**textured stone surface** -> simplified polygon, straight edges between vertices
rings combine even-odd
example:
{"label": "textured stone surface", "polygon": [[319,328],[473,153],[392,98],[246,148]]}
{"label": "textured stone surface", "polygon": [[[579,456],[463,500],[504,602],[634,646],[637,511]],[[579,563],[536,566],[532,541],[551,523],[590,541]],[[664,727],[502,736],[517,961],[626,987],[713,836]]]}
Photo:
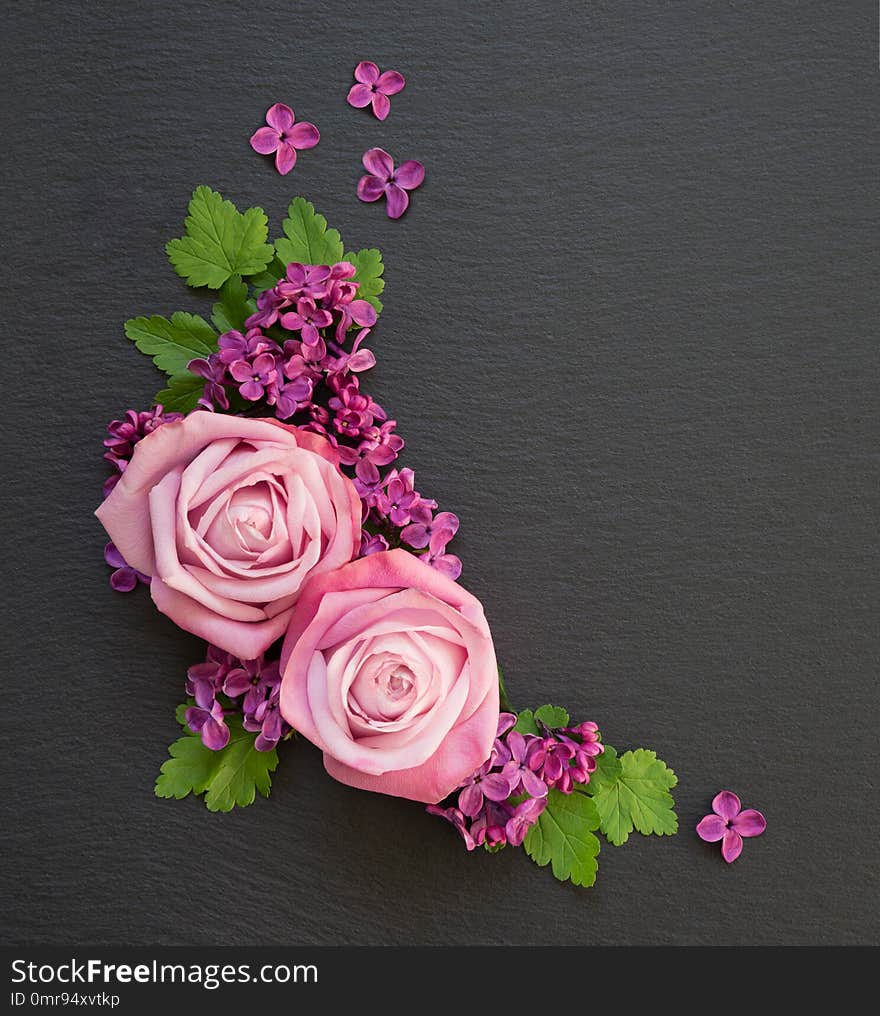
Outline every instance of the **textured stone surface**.
{"label": "textured stone surface", "polygon": [[[878,383],[876,10],[816,3],[357,4],[126,2],[10,4],[3,35],[4,379],[4,551],[3,941],[8,943],[553,943],[561,933],[582,943],[876,943],[877,602]],[[189,191],[208,182],[240,205],[263,204],[277,230],[291,195],[311,199],[352,246],[381,246],[387,265],[386,310],[375,336],[377,393],[399,420],[421,486],[462,517],[463,582],[484,600],[513,699],[523,705],[552,700],[599,722],[613,745],[654,747],[679,773],[680,836],[604,848],[594,891],[560,886],[519,852],[468,855],[446,827],[403,801],[368,796],[329,782],[309,744],[286,745],[271,801],[222,817],[195,803],[154,800],[151,784],[175,731],[173,709],[198,644],[155,613],[145,592],[124,599],[108,589],[94,509],[104,474],[99,447],[105,421],[153,396],[159,378],[121,333],[125,317],[204,306],[168,269],[162,244],[179,233]],[[399,223],[354,197],[361,153],[373,144],[426,163],[428,179]],[[691,831],[719,787],[730,787],[767,814],[769,831],[729,870]],[[246,141],[275,100],[320,125],[323,141],[284,179]],[[345,105],[353,64],[366,57],[402,70],[409,80],[385,125]]]}

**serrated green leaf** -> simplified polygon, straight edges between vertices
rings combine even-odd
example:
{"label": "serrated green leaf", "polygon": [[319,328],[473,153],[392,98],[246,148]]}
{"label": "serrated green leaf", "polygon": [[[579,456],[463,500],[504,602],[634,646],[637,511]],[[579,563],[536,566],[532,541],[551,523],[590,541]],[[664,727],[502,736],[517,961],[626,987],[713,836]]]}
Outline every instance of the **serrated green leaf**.
{"label": "serrated green leaf", "polygon": [[381,253],[378,249],[363,249],[357,252],[349,252],[344,255],[344,259],[354,264],[357,270],[353,280],[359,283],[357,297],[368,301],[373,306],[377,313],[381,313],[383,306],[382,302],[379,298],[385,287],[385,280],[381,277],[385,271]]}
{"label": "serrated green leaf", "polygon": [[198,794],[204,792],[210,783],[219,764],[217,754],[204,746],[199,736],[192,734],[185,734],[168,747],[170,758],[163,763],[155,787],[156,797],[182,799],[190,793]]}
{"label": "serrated green leaf", "polygon": [[[615,776],[611,759],[592,774],[587,789],[595,803],[600,820],[600,828],[612,844],[619,846],[625,842],[634,828],[644,835],[673,835],[678,827],[673,798],[669,791],[678,782],[675,773],[656,757],[656,752],[643,749],[625,752],[618,760],[619,771]],[[607,745],[601,759],[610,751]]]}
{"label": "serrated green leaf", "polygon": [[595,882],[600,842],[593,832],[599,825],[599,818],[592,799],[583,794],[575,793],[566,795],[555,789],[550,789],[547,806],[527,834],[523,844],[528,856],[540,866],[551,864],[554,876],[560,880],[570,880],[577,885],[589,887]]}
{"label": "serrated green leaf", "polygon": [[604,786],[611,786],[618,778],[623,770],[616,751],[612,746],[605,744],[602,754],[596,756],[597,769],[591,774],[587,790],[591,793],[595,793]]}
{"label": "serrated green leaf", "polygon": [[328,229],[326,219],[316,212],[313,205],[300,196],[293,199],[289,207],[288,216],[282,224],[285,236],[275,242],[275,252],[285,266],[293,262],[315,265],[332,265],[343,258],[343,246],[338,230]]}
{"label": "serrated green leaf", "polygon": [[245,319],[255,312],[256,308],[254,301],[248,298],[248,287],[237,274],[229,278],[221,287],[218,301],[214,303],[212,310],[212,321],[214,325],[221,334],[233,330],[243,331]]}
{"label": "serrated green leaf", "polygon": [[126,321],[124,327],[126,336],[133,341],[140,351],[152,357],[156,366],[171,376],[186,372],[188,362],[195,358],[206,357],[217,350],[217,335],[208,322],[199,316],[183,312],[175,312],[170,319],[156,315],[148,318],[140,317]]}
{"label": "serrated green leaf", "polygon": [[[257,791],[267,797],[271,787],[271,774],[278,765],[277,751],[259,752],[253,747],[257,734],[243,730],[239,717],[227,717],[227,723],[230,729],[230,741],[224,749],[215,752],[205,747],[198,735],[186,734],[169,747],[170,758],[163,763],[154,789],[157,797],[181,799],[190,793],[197,794],[205,793],[205,806],[212,811],[229,811],[235,806],[245,806],[253,803]],[[185,710],[186,704],[177,710]]]}
{"label": "serrated green leaf", "polygon": [[532,734],[539,735],[540,731],[535,720],[533,711],[529,709],[523,709],[517,715],[517,720],[514,729],[520,733],[525,734]]}
{"label": "serrated green leaf", "polygon": [[166,412],[174,412],[187,413],[194,409],[203,393],[205,383],[204,379],[187,372],[169,378],[168,387],[158,392],[154,399],[154,404],[161,404]]}
{"label": "serrated green leaf", "polygon": [[175,717],[178,724],[186,730],[189,729],[186,723],[185,714],[187,709],[195,705],[195,700],[191,698],[177,706],[175,712]]}
{"label": "serrated green leaf", "polygon": [[534,716],[536,720],[553,729],[560,728],[568,726],[570,719],[568,712],[562,708],[549,705],[544,705],[535,710]]}
{"label": "serrated green leaf", "polygon": [[185,223],[186,236],[166,243],[166,251],[175,270],[191,286],[205,286],[218,290],[227,279],[236,274],[245,277],[262,272],[274,256],[272,246],[267,243],[267,218],[262,209],[254,206],[243,213],[238,212],[234,204],[206,186],[200,186],[194,191]]}

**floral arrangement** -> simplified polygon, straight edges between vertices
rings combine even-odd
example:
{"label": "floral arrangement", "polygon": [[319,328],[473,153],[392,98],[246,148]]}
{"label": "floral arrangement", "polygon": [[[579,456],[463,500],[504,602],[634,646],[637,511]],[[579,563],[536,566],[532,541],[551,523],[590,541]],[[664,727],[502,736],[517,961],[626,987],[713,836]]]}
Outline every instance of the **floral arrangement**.
{"label": "floral arrangement", "polygon": [[[266,214],[257,206],[244,212],[203,185],[193,193],[183,235],[165,247],[172,266],[189,286],[215,292],[209,320],[187,311],[127,320],[124,333],[168,378],[150,411],[130,411],[108,425],[104,457],[112,468],[97,515],[110,539],[104,551],[113,590],[127,593],[146,583],[155,606],[175,624],[206,641],[204,658],[187,669],[176,719],[183,732],[171,745],[154,789],[161,799],[203,795],[208,810],[223,812],[269,795],[281,743],[299,734],[321,750],[328,775],[352,787],[411,799],[454,826],[469,850],[522,846],[533,861],[581,887],[594,884],[601,837],[617,847],[632,834],[675,834],[674,772],[649,749],[617,751],[605,742],[595,721],[575,719],[559,706],[514,709],[508,699],[483,606],[459,582],[463,562],[450,550],[460,519],[417,488],[413,470],[398,464],[404,444],[395,419],[369,393],[362,379],[377,361],[368,343],[383,308],[383,259],[378,249],[346,251],[338,232],[302,197],[293,198],[279,238],[269,243]],[[399,217],[425,173],[420,163],[395,164],[381,148],[366,153],[358,193],[365,201],[386,197],[389,216]],[[299,150],[317,145],[318,130],[277,103],[250,142],[260,154],[274,154],[279,172],[290,172]],[[723,840],[725,860],[738,856],[743,837],[763,832],[763,818],[723,791],[697,831],[707,841]],[[403,76],[360,63],[348,101],[384,120]]]}

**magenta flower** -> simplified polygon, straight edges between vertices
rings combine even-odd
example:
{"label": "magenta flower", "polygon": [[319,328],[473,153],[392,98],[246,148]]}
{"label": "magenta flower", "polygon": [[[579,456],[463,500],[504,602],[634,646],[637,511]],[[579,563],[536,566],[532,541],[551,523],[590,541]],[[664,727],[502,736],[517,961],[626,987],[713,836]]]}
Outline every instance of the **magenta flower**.
{"label": "magenta flower", "polygon": [[423,164],[414,160],[406,160],[395,170],[393,159],[387,152],[380,148],[372,148],[364,153],[362,161],[369,174],[362,176],[357,187],[357,194],[362,201],[371,202],[378,200],[384,193],[387,203],[386,211],[390,218],[396,219],[403,215],[409,204],[408,192],[420,186],[424,180],[425,172]]}
{"label": "magenta flower", "polygon": [[137,586],[138,582],[149,585],[150,577],[129,566],[113,542],[108,542],[105,546],[104,555],[106,564],[115,569],[110,576],[110,585],[116,592],[130,592]]}
{"label": "magenta flower", "polygon": [[743,846],[743,838],[760,836],[766,828],[766,820],[759,811],[752,809],[742,810],[740,799],[732,792],[724,790],[715,796],[712,802],[712,813],[701,819],[696,828],[697,834],[706,842],[722,841],[721,851],[723,859],[728,863],[732,863],[741,853]]}
{"label": "magenta flower", "polygon": [[266,119],[268,126],[259,128],[250,139],[251,147],[260,154],[266,155],[275,153],[275,164],[278,172],[284,176],[293,169],[296,163],[298,150],[305,150],[315,147],[320,139],[319,130],[310,122],[295,123],[295,115],[292,109],[285,104],[277,103],[270,107],[266,114]]}
{"label": "magenta flower", "polygon": [[196,705],[187,708],[185,714],[185,721],[190,730],[201,735],[201,739],[205,746],[214,751],[221,750],[228,744],[230,737],[230,732],[224,718],[224,711],[219,701],[213,698],[208,690],[204,688],[196,688]]}
{"label": "magenta flower", "polygon": [[292,331],[301,331],[302,341],[308,345],[314,345],[320,338],[318,329],[326,327],[332,323],[332,316],[330,312],[317,307],[313,299],[306,297],[302,297],[297,301],[296,310],[284,313],[280,318],[280,323],[283,328]]}
{"label": "magenta flower", "polygon": [[399,71],[390,70],[380,73],[378,66],[371,61],[362,61],[355,67],[354,74],[356,82],[349,91],[347,100],[350,105],[356,108],[365,108],[372,103],[372,112],[381,121],[385,121],[390,111],[390,103],[389,96],[399,93],[405,87],[405,78]]}
{"label": "magenta flower", "polygon": [[273,356],[267,353],[261,353],[251,362],[244,360],[237,360],[230,365],[229,372],[239,385],[239,390],[242,397],[249,401],[256,401],[263,396],[265,387],[270,385],[277,379],[276,362]]}
{"label": "magenta flower", "polygon": [[473,774],[464,781],[458,799],[458,807],[465,816],[475,818],[480,812],[483,807],[485,799],[495,802],[505,801],[511,792],[510,779],[502,773],[492,772],[493,760],[489,759]]}
{"label": "magenta flower", "polygon": [[331,267],[326,265],[307,265],[297,262],[292,262],[287,266],[285,278],[276,285],[277,293],[282,297],[289,300],[304,298],[315,300],[321,299],[326,296],[331,283]]}

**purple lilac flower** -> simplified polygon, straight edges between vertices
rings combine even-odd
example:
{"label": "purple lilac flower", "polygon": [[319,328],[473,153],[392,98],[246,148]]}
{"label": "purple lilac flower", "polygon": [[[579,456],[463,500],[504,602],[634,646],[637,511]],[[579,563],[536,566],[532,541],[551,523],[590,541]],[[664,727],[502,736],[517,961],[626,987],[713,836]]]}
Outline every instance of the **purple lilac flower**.
{"label": "purple lilac flower", "polygon": [[493,763],[491,759],[485,762],[478,770],[464,781],[458,799],[458,805],[463,814],[474,819],[479,814],[486,799],[496,802],[504,801],[511,794],[510,783],[509,779],[499,772],[492,772]]}
{"label": "purple lilac flower", "polygon": [[412,522],[402,529],[401,536],[403,541],[416,548],[426,548],[435,534],[445,535],[444,547],[452,538],[458,530],[460,522],[457,516],[449,512],[442,512],[434,516],[430,509],[420,504],[416,504],[411,511]]}
{"label": "purple lilac flower", "polygon": [[507,844],[507,825],[514,813],[514,807],[504,802],[494,802],[489,800],[471,824],[471,833],[477,846],[481,845],[491,850],[499,849]]}
{"label": "purple lilac flower", "polygon": [[133,409],[126,410],[125,419],[112,421],[106,427],[109,437],[102,442],[107,450],[103,456],[112,465],[116,472],[104,482],[103,495],[107,496],[116,484],[131,458],[135,445],[146,436],[163,424],[182,419],[183,415],[175,412],[165,413],[161,404],[157,404],[151,410],[139,412]]}
{"label": "purple lilac flower", "polygon": [[223,682],[223,692],[232,699],[242,695],[241,709],[244,714],[253,713],[257,708],[280,683],[279,661],[266,664],[263,655],[254,660],[246,661],[237,661],[238,665],[229,670]]}
{"label": "purple lilac flower", "polygon": [[[326,265],[307,265],[297,262],[291,262],[286,269],[285,278],[277,284],[276,289],[279,295],[285,299],[293,301],[302,298],[317,300],[321,299],[327,294],[331,279],[331,267]],[[348,262],[342,264],[351,266]]]}
{"label": "purple lilac flower", "polygon": [[362,201],[371,202],[376,201],[384,195],[386,199],[386,210],[389,218],[396,219],[403,215],[409,204],[408,192],[420,186],[424,180],[425,172],[424,165],[415,160],[406,160],[395,170],[393,159],[387,152],[380,148],[372,148],[365,152],[362,161],[368,175],[362,176],[357,187],[358,196]]}
{"label": "purple lilac flower", "polygon": [[206,695],[212,698],[219,694],[222,689],[227,675],[239,662],[235,657],[223,650],[210,644],[207,649],[206,661],[188,667],[186,683],[186,694],[197,698],[200,691],[203,700]]}
{"label": "purple lilac flower", "polygon": [[365,557],[371,554],[384,551],[389,549],[389,544],[386,538],[380,534],[373,534],[363,531],[362,533],[359,553],[359,557]]}
{"label": "purple lilac flower", "polygon": [[430,805],[426,807],[426,811],[430,814],[441,817],[452,824],[464,839],[467,850],[472,851],[477,846],[467,827],[465,817],[457,807],[452,807],[444,808],[434,805]]}
{"label": "purple lilac flower", "polygon": [[364,108],[371,104],[373,113],[381,122],[386,119],[390,111],[390,102],[389,97],[400,92],[405,87],[405,78],[400,72],[393,70],[381,72],[376,64],[370,61],[361,61],[354,69],[355,84],[350,88],[347,98],[348,103],[355,108]]}
{"label": "purple lilac flower", "polygon": [[273,351],[274,343],[257,327],[249,327],[244,335],[235,329],[220,335],[218,340],[219,358],[224,364],[229,365],[239,360],[249,360],[264,352]]}
{"label": "purple lilac flower", "polygon": [[284,721],[280,712],[280,685],[273,689],[268,698],[262,700],[252,714],[245,713],[243,720],[243,725],[246,730],[253,732],[259,731],[253,747],[258,751],[270,751],[276,746],[278,742],[291,728]]}
{"label": "purple lilac flower", "polygon": [[285,420],[294,415],[303,405],[307,404],[312,394],[312,381],[307,377],[302,375],[284,384],[279,384],[277,379],[269,387],[267,393],[267,403],[275,407],[277,419]]}
{"label": "purple lilac flower", "polygon": [[306,297],[301,297],[296,304],[296,310],[281,314],[280,321],[282,327],[290,331],[300,331],[304,344],[313,345],[320,340],[319,330],[332,324],[332,314],[327,310],[317,307],[313,299]]}
{"label": "purple lilac flower", "polygon": [[505,765],[502,774],[507,778],[511,788],[511,793],[525,792],[533,798],[543,798],[547,796],[548,790],[546,783],[529,766],[530,749],[539,739],[533,735],[525,735],[513,730],[507,735],[507,746],[512,759]]}
{"label": "purple lilac flower", "polygon": [[721,852],[724,861],[730,864],[738,858],[743,848],[743,839],[761,835],[766,830],[766,821],[762,813],[754,809],[742,809],[741,801],[736,794],[726,790],[721,790],[712,801],[712,813],[704,817],[696,827],[697,834],[706,842],[722,842]]}
{"label": "purple lilac flower", "polygon": [[541,798],[531,797],[516,805],[514,813],[508,820],[505,826],[506,842],[513,846],[520,846],[529,830],[536,822],[547,806],[547,801],[545,797]]}
{"label": "purple lilac flower", "polygon": [[191,731],[199,733],[205,746],[214,751],[220,750],[228,744],[231,732],[225,722],[223,707],[214,697],[207,683],[199,682],[194,686],[196,705],[186,709],[185,720]]}
{"label": "purple lilac flower", "polygon": [[462,571],[462,561],[455,555],[446,553],[447,538],[445,532],[438,532],[433,534],[429,543],[428,553],[422,557],[426,563],[440,571],[454,581],[458,579]]}
{"label": "purple lilac flower", "polygon": [[245,327],[250,328],[267,328],[274,324],[278,319],[281,308],[287,305],[287,300],[277,291],[277,287],[272,287],[259,294],[256,301],[257,305],[257,311],[245,320]]}
{"label": "purple lilac flower", "polygon": [[105,561],[111,568],[115,569],[110,576],[110,585],[116,592],[130,592],[137,586],[138,582],[149,585],[150,577],[128,565],[112,541],[105,544],[104,555]]}
{"label": "purple lilac flower", "polygon": [[212,409],[215,405],[224,411],[229,410],[229,403],[224,382],[226,375],[227,367],[219,354],[212,354],[207,358],[197,358],[189,361],[186,368],[189,372],[205,379],[206,383],[204,387],[201,402]]}
{"label": "purple lilac flower", "polygon": [[382,517],[388,517],[395,526],[406,526],[410,521],[410,511],[419,501],[419,495],[414,489],[413,485],[414,475],[412,469],[403,469],[398,472],[393,469],[384,493],[379,496],[376,507]]}
{"label": "purple lilac flower", "polygon": [[231,375],[239,384],[239,391],[243,398],[249,401],[256,401],[262,397],[266,387],[272,384],[277,376],[276,363],[274,357],[267,353],[261,353],[251,362],[244,360],[237,360],[230,365],[229,370]]}
{"label": "purple lilac flower", "polygon": [[312,123],[306,122],[295,123],[295,114],[289,106],[276,102],[266,113],[267,126],[259,128],[250,139],[251,147],[260,154],[266,155],[275,153],[275,165],[278,172],[284,176],[293,169],[296,163],[298,150],[304,150],[312,148],[318,144],[320,137],[318,130]]}

